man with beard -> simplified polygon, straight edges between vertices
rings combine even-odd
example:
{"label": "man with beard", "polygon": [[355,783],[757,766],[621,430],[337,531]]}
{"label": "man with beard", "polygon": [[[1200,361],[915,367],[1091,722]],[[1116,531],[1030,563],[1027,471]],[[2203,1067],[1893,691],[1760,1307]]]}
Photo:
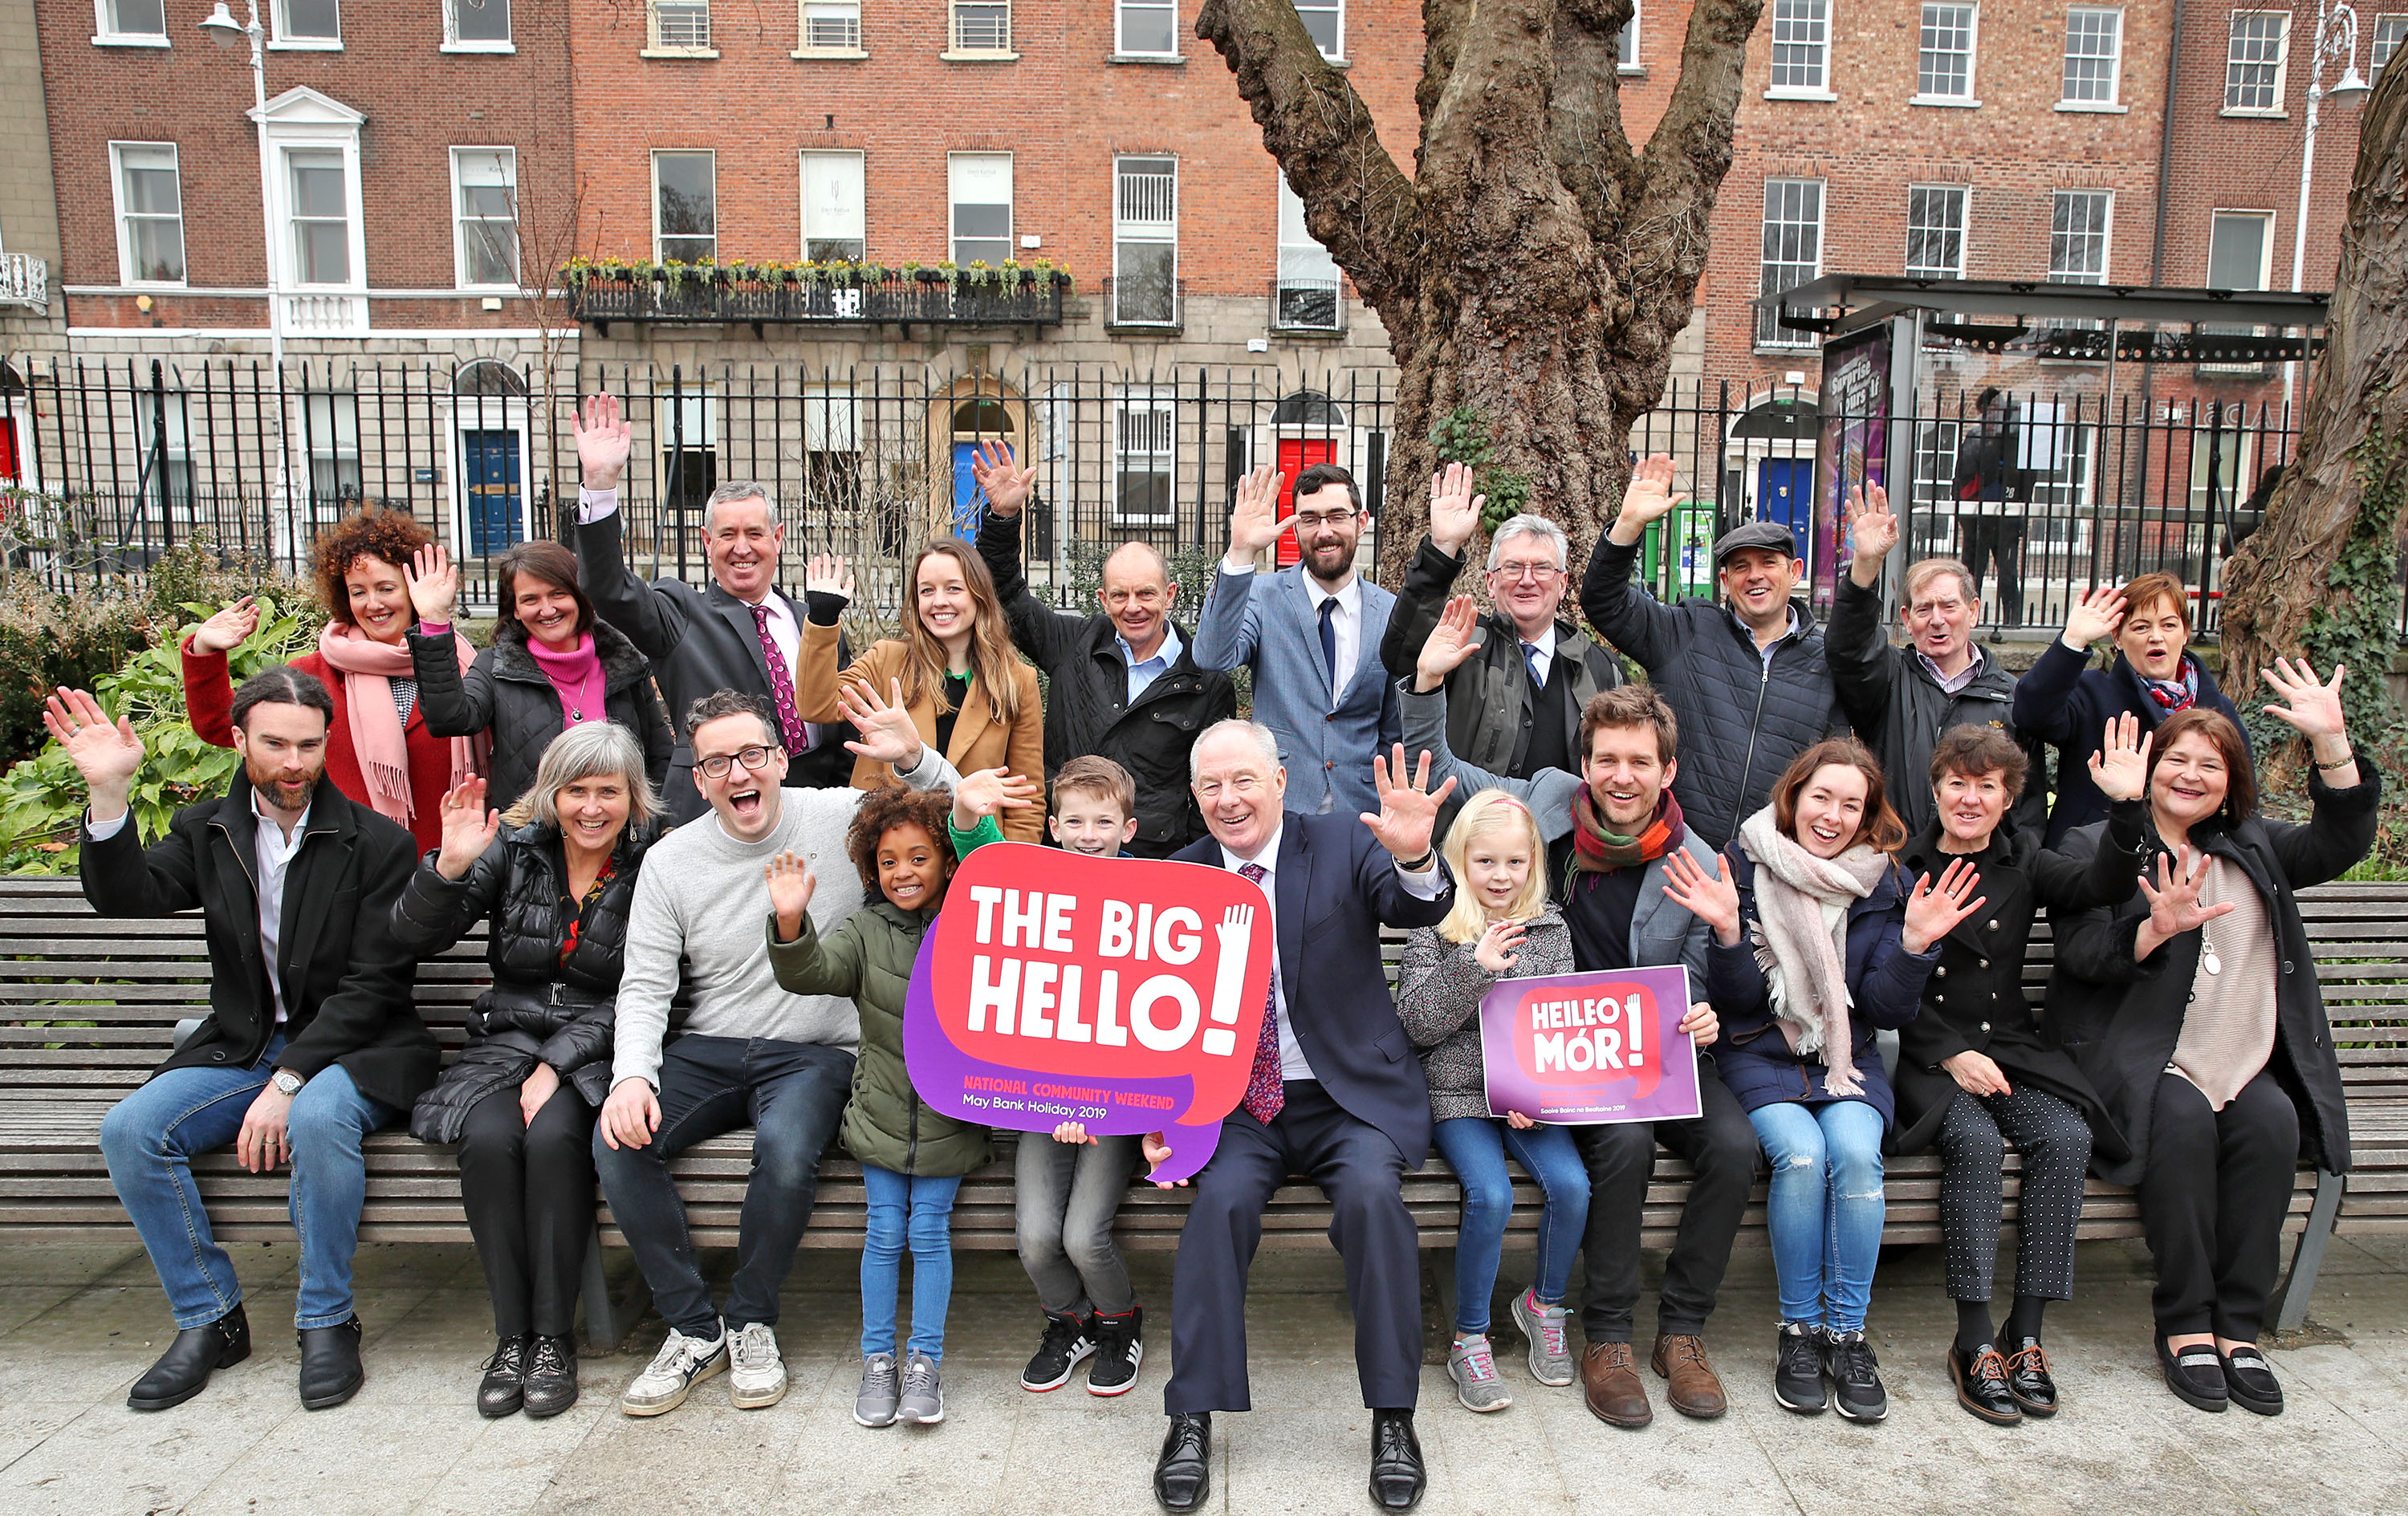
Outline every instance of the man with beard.
{"label": "man with beard", "polygon": [[[1193,652],[1198,666],[1227,671],[1244,664],[1252,671],[1253,718],[1273,731],[1287,776],[1286,806],[1306,814],[1377,813],[1380,804],[1371,779],[1371,757],[1394,742],[1398,730],[1396,694],[1378,655],[1396,596],[1363,580],[1354,568],[1359,536],[1369,519],[1351,474],[1334,464],[1306,468],[1296,480],[1293,514],[1283,520],[1276,514],[1282,475],[1269,465],[1254,469],[1240,482],[1229,520],[1229,543],[1198,622]],[[1255,556],[1293,527],[1301,557],[1296,566],[1266,576],[1256,574]]]}
{"label": "man with beard", "polygon": [[44,724],[67,751],[90,791],[79,870],[87,898],[101,916],[153,918],[199,908],[210,958],[209,1014],[145,1083],[102,1120],[99,1142],[114,1186],[157,1271],[179,1330],[165,1352],[131,1390],[129,1409],[158,1411],[187,1401],[251,1350],[240,1283],[226,1251],[215,1240],[190,1167],[194,1155],[232,1144],[244,1169],[263,1176],[291,1159],[290,1213],[299,1237],[299,1394],[304,1409],[322,1409],[351,1399],[364,1379],[351,1275],[366,1181],[361,1146],[366,1133],[399,1121],[436,1077],[440,1051],[411,1006],[412,961],[389,934],[390,915],[417,859],[410,832],[321,781],[334,702],[322,681],[287,665],[253,675],[232,696],[231,729],[242,766],[224,796],[186,807],[148,850],[129,822],[129,794],[146,752],[126,718],[112,723],[90,693],[61,689],[49,699]]}

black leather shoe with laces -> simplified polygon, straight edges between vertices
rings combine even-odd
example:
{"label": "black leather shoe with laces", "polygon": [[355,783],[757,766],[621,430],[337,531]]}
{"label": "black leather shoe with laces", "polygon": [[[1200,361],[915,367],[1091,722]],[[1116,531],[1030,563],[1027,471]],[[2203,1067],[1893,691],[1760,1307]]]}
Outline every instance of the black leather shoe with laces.
{"label": "black leather shoe with laces", "polygon": [[365,1379],[360,1349],[363,1327],[355,1315],[337,1326],[301,1330],[298,1334],[300,1363],[298,1384],[300,1400],[304,1409],[318,1410],[340,1405],[355,1395]]}
{"label": "black leather shoe with laces", "polygon": [[191,1399],[206,1387],[213,1371],[240,1363],[251,1352],[249,1326],[243,1308],[238,1303],[231,1312],[202,1326],[179,1330],[166,1350],[130,1391],[127,1403],[132,1411],[162,1411]]}
{"label": "black leather shoe with laces", "polygon": [[1885,1392],[1877,1371],[1877,1360],[1862,1331],[1835,1332],[1826,1329],[1820,1350],[1823,1369],[1832,1387],[1832,1407],[1842,1418],[1859,1422],[1877,1422],[1885,1418],[1888,1409]]}
{"label": "black leather shoe with laces", "polygon": [[1413,1426],[1413,1412],[1408,1409],[1376,1409],[1374,1415],[1369,1490],[1374,1502],[1384,1511],[1411,1511],[1422,1496],[1426,1480],[1423,1456]]}
{"label": "black leather shoe with laces", "polygon": [[523,1400],[523,1374],[528,1340],[525,1337],[500,1337],[495,1350],[483,1366],[483,1377],[478,1389],[477,1407],[480,1415],[491,1420],[516,1414]]}
{"label": "black leather shoe with laces", "polygon": [[1209,1494],[1211,1422],[1210,1413],[1172,1414],[1154,1473],[1154,1489],[1158,1501],[1167,1511],[1184,1512],[1197,1509]]}
{"label": "black leather shoe with laces", "polygon": [[1962,1348],[1952,1344],[1947,1353],[1947,1368],[1958,1403],[1969,1412],[1985,1421],[1999,1425],[2018,1425],[2023,1412],[2010,1386],[2006,1364],[1994,1346],[1985,1343],[1977,1354],[1969,1355]]}
{"label": "black leather shoe with laces", "polygon": [[532,1419],[542,1419],[561,1413],[575,1404],[579,1396],[578,1367],[573,1337],[538,1336],[534,1337],[526,1358],[523,1379],[523,1412]]}
{"label": "black leather shoe with laces", "polygon": [[2043,1418],[2054,1414],[2057,1408],[2058,1396],[2044,1350],[2037,1337],[2023,1337],[2016,1351],[2005,1359],[2008,1387],[2025,1416]]}

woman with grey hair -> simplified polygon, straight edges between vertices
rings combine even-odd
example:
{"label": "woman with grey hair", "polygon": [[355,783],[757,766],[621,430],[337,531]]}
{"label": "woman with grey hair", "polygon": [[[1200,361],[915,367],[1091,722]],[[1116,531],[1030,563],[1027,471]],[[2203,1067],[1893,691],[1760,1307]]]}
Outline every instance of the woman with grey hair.
{"label": "woman with grey hair", "polygon": [[609,1094],[615,1004],[627,920],[642,854],[658,834],[659,797],[647,780],[644,748],[624,726],[606,722],[571,726],[545,748],[530,789],[507,814],[485,808],[485,780],[473,778],[443,796],[441,847],[428,852],[393,909],[394,937],[422,958],[451,950],[478,920],[491,918],[488,959],[494,980],[466,1017],[467,1044],[412,1110],[411,1132],[423,1141],[457,1144],[463,1200],[494,1300],[498,1346],[484,1366],[476,1403],[484,1417],[558,1415],[578,1398],[572,1318],[596,1203],[592,1136],[596,1113]]}

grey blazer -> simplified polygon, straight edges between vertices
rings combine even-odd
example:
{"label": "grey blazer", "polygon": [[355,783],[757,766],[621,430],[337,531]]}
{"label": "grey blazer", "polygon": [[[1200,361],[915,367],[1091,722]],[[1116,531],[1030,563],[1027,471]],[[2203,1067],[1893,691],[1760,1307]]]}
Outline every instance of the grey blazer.
{"label": "grey blazer", "polygon": [[1301,581],[1300,565],[1269,575],[1217,572],[1198,622],[1191,652],[1199,667],[1226,670],[1247,665],[1252,671],[1253,717],[1275,732],[1287,775],[1285,808],[1307,813],[1355,813],[1379,810],[1369,759],[1399,739],[1397,694],[1378,653],[1396,596],[1366,580],[1361,583],[1361,621],[1356,661],[1341,703],[1333,711],[1329,678],[1321,651],[1319,616]]}

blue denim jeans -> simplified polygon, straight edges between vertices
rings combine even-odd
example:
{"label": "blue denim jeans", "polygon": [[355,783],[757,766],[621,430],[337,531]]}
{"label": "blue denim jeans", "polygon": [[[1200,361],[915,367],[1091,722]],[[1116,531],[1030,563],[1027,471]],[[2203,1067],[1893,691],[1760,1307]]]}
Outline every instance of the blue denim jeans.
{"label": "blue denim jeans", "polygon": [[1770,1165],[1768,1221],[1784,1320],[1848,1332],[1864,1326],[1885,1212],[1882,1144],[1885,1123],[1877,1108],[1860,1100],[1843,1099],[1812,1106],[1788,1101],[1762,1107],[1749,1113]]}
{"label": "blue denim jeans", "polygon": [[[179,1330],[202,1326],[231,1312],[243,1299],[231,1260],[213,1236],[190,1168],[194,1155],[231,1145],[286,1043],[279,1033],[251,1068],[184,1067],[161,1072],[112,1108],[101,1123],[100,1143],[111,1180],[159,1275]],[[351,1273],[366,1185],[362,1143],[366,1133],[397,1122],[402,1114],[362,1094],[340,1065],[330,1065],[308,1081],[293,1101],[287,1122],[292,1159],[289,1211],[301,1244],[295,1326],[305,1330],[340,1325],[353,1314]]]}
{"label": "blue denim jeans", "polygon": [[896,1352],[901,1258],[908,1244],[913,1262],[912,1316],[909,1350],[940,1362],[953,1270],[950,1232],[951,1212],[961,1181],[959,1177],[907,1176],[864,1163],[867,1217],[860,1274],[863,1312],[862,1354]]}
{"label": "blue denim jeans", "polygon": [[1533,1289],[1540,1304],[1559,1304],[1566,1294],[1570,1266],[1584,1239],[1589,1198],[1589,1175],[1570,1129],[1544,1124],[1518,1130],[1500,1119],[1468,1117],[1439,1121],[1433,1127],[1433,1140],[1457,1177],[1463,1196],[1455,1256],[1455,1331],[1468,1335],[1487,1332],[1502,1242],[1512,1203],[1507,1154],[1540,1182],[1545,1197],[1537,1233],[1538,1268]]}

